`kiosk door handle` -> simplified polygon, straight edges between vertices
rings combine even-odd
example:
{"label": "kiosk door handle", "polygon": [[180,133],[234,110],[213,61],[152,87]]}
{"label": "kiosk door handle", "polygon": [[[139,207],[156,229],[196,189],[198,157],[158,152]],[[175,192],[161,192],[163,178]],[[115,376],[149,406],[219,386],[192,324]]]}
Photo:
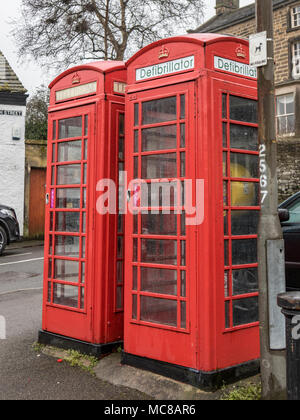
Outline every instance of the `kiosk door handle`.
{"label": "kiosk door handle", "polygon": [[131,190],[128,189],[127,192],[127,202],[130,202],[131,196]]}
{"label": "kiosk door handle", "polygon": [[49,193],[46,193],[45,198],[46,205],[50,204],[49,203]]}

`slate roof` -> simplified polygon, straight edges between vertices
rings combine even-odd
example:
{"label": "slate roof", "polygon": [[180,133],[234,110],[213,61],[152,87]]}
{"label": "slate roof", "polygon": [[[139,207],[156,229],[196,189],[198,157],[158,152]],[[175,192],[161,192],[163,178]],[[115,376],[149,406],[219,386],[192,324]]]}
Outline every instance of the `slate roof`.
{"label": "slate roof", "polygon": [[[215,16],[196,29],[187,31],[190,33],[216,32],[246,21],[250,20],[255,18],[255,1],[254,3],[239,9],[218,15]],[[273,4],[274,10],[287,5],[294,2],[294,0],[273,0]]]}
{"label": "slate roof", "polygon": [[0,93],[1,91],[12,92],[19,92],[24,93],[27,91],[26,90],[13,70],[9,64],[7,60],[1,51],[0,52]]}

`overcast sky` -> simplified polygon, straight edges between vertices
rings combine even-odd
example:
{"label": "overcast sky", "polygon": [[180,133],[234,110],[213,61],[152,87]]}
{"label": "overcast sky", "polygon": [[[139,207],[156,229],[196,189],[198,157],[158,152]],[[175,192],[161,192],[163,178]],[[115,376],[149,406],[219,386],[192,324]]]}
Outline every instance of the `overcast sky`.
{"label": "overcast sky", "polygon": [[[0,22],[0,51],[4,54],[26,89],[31,93],[42,84],[48,85],[56,75],[56,73],[47,73],[38,66],[38,64],[32,61],[29,63],[23,63],[17,60],[17,48],[10,34],[12,28],[9,22],[12,19],[18,19],[20,15],[19,10],[21,4],[21,0],[9,0],[1,7]],[[205,21],[212,17],[215,13],[215,0],[206,0]],[[242,7],[252,3],[256,0],[240,0],[240,6]]]}

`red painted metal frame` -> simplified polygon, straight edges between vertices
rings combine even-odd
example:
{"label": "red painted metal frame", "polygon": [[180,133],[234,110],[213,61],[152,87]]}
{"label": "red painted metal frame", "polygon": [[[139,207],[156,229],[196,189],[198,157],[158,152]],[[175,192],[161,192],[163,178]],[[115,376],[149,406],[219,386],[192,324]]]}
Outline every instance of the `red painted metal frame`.
{"label": "red painted metal frame", "polygon": [[[116,258],[117,214],[99,215],[96,210],[97,199],[101,193],[96,191],[97,184],[99,180],[108,178],[114,180],[118,186],[118,151],[119,131],[118,119],[120,113],[124,113],[124,95],[113,93],[114,81],[126,83],[126,70],[123,62],[100,62],[76,67],[65,72],[56,78],[51,84],[49,115],[48,158],[47,184],[46,191],[49,197],[49,203],[46,207],[45,242],[44,292],[43,301],[43,330],[49,332],[94,344],[105,344],[119,341],[123,336],[123,314],[122,310],[117,311],[114,304],[117,284],[115,277],[117,271],[112,269],[116,264]],[[82,196],[79,209],[66,208],[62,209],[52,208],[56,189],[61,188],[79,188],[76,185],[56,185],[56,177],[53,186],[51,181],[52,167],[52,144],[56,144],[66,141],[66,139],[57,140],[53,141],[53,121],[56,121],[56,130],[58,130],[58,121],[64,119],[89,115],[89,126],[88,135],[83,134],[81,138],[83,142],[88,138],[88,155],[85,161],[83,154],[80,164],[88,167],[87,184],[83,185],[83,174],[80,189],[87,188],[86,201],[86,233],[82,236],[86,238],[85,245],[85,258],[78,259],[85,264],[85,282],[79,285],[85,292],[84,308],[79,302],[77,308],[53,304],[53,262],[55,253],[53,240],[53,254],[49,254],[50,238],[55,236],[56,232],[50,231],[50,214],[58,211],[83,213],[82,202]],[[56,102],[56,91],[66,89],[74,86],[73,79],[74,74],[79,81],[79,86],[93,81],[97,81],[97,92],[90,95],[85,95],[62,101]],[[49,302],[48,295],[48,268],[50,259],[52,264],[50,281],[51,287],[51,297]],[[63,236],[81,236],[67,231]],[[59,256],[58,259],[73,261],[67,256]],[[64,163],[59,162],[59,166],[77,163],[68,161]],[[69,285],[69,281],[59,281],[60,284]],[[77,138],[68,138],[67,141],[77,140]],[[81,231],[83,221],[81,217],[80,226]],[[82,245],[80,241],[80,253]],[[54,166],[58,165],[57,161]]]}
{"label": "red painted metal frame", "polygon": [[[222,94],[229,94],[246,98],[257,99],[257,85],[256,80],[214,70],[214,55],[247,64],[249,63],[248,42],[236,38],[211,34],[197,34],[158,41],[142,50],[128,61],[128,85],[126,99],[126,166],[129,181],[134,178],[134,157],[137,156],[140,162],[142,153],[134,154],[134,129],[141,130],[141,120],[137,127],[134,122],[134,104],[183,93],[187,94],[187,110],[186,177],[194,180],[201,179],[205,180],[204,223],[199,226],[188,226],[186,230],[187,252],[187,292],[188,313],[186,330],[153,323],[148,323],[132,318],[133,296],[144,294],[140,292],[140,275],[138,279],[138,291],[132,291],[133,266],[144,266],[141,262],[133,262],[133,240],[141,236],[133,234],[134,218],[131,214],[126,217],[126,240],[128,244],[125,250],[125,304],[124,349],[125,353],[157,360],[202,371],[209,372],[233,366],[259,358],[259,328],[257,323],[225,329],[225,301],[236,299],[231,295],[226,299],[224,293],[224,218],[223,195],[223,161]],[[137,69],[192,55],[195,57],[195,68],[185,72],[136,82],[135,73]],[[170,56],[163,60],[158,59],[162,47],[166,47]],[[251,181],[258,183],[258,179],[235,178],[234,180]],[[243,52],[245,58],[237,57],[237,51]],[[256,234],[237,238],[257,238]],[[254,293],[237,297],[258,296]],[[145,266],[162,267],[155,264],[146,264]],[[239,153],[249,153],[244,151],[234,150]],[[147,238],[157,238],[150,234]],[[256,267],[257,263],[246,267]],[[164,239],[173,237],[158,236]],[[259,209],[258,205],[250,210]],[[227,210],[235,209],[228,206]],[[256,151],[250,154],[257,155]],[[153,153],[165,153],[161,151]]]}

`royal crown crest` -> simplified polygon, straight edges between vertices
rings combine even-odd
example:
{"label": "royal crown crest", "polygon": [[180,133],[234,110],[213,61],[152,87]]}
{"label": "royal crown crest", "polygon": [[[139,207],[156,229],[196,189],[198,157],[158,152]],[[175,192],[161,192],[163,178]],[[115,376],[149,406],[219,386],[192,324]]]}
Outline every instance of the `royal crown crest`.
{"label": "royal crown crest", "polygon": [[241,44],[236,50],[236,56],[239,58],[245,58],[247,57],[247,53],[246,52],[243,48]]}
{"label": "royal crown crest", "polygon": [[159,59],[168,58],[170,53],[170,52],[164,45],[159,52]]}
{"label": "royal crown crest", "polygon": [[79,73],[75,73],[72,78],[72,84],[76,84],[80,83],[81,80],[79,75],[77,74]]}

